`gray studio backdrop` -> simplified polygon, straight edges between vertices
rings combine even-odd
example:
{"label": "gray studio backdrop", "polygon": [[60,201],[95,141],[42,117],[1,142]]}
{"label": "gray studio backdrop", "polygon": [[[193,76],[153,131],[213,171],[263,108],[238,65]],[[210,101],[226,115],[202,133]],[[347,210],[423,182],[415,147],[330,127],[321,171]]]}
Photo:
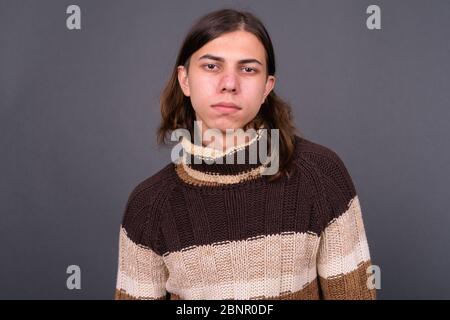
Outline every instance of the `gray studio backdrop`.
{"label": "gray studio backdrop", "polygon": [[[381,290],[377,291],[380,299],[450,298],[450,258],[449,209],[450,153],[448,141],[450,134],[449,88],[450,72],[450,1],[367,1],[363,0],[317,1],[221,1],[61,1],[32,1],[0,0],[0,101],[1,105],[0,250],[0,298],[47,299],[109,299],[113,297],[116,279],[119,226],[128,195],[136,184],[157,171],[170,161],[170,149],[157,147],[154,133],[160,120],[158,97],[168,77],[185,34],[195,19],[207,12],[227,6],[250,10],[259,16],[267,26],[275,46],[278,71],[277,92],[292,104],[297,125],[306,138],[329,147],[340,155],[354,180],[361,202],[373,262],[381,267]],[[381,8],[381,29],[368,30],[366,8],[374,3]],[[81,30],[68,30],[66,7],[77,4],[81,10]],[[66,284],[70,264],[81,268],[81,289],[68,290]]]}

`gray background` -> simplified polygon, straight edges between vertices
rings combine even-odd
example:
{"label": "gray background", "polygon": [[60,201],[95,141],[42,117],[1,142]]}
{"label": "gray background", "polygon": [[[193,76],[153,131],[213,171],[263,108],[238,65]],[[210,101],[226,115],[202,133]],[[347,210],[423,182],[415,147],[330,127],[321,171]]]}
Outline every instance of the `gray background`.
{"label": "gray background", "polygon": [[[160,120],[158,97],[168,77],[185,34],[195,19],[208,12],[229,5],[254,12],[264,21],[274,42],[278,71],[277,92],[293,105],[297,125],[307,138],[333,149],[344,161],[353,179],[360,197],[373,262],[381,267],[381,290],[377,291],[380,299],[405,299],[450,298],[449,209],[450,153],[447,142],[450,131],[449,91],[450,69],[450,1],[316,1],[170,1],[0,1],[0,45],[1,159],[0,197],[1,209],[0,238],[0,298],[47,299],[109,299],[113,298],[116,276],[119,226],[128,195],[136,184],[157,171],[170,161],[169,148],[157,148],[154,133]],[[82,30],[69,31],[66,27],[66,7],[77,3],[81,8]],[[382,30],[366,29],[366,7],[377,3],[382,9]],[[67,290],[66,285],[66,267],[72,264],[81,266],[81,290]]]}

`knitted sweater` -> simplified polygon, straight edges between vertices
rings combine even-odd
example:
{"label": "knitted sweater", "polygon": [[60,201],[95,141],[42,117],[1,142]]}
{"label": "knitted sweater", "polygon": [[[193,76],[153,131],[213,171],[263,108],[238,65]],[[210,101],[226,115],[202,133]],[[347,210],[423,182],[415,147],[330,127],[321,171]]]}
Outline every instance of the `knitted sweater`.
{"label": "knitted sweater", "polygon": [[[335,152],[328,148],[296,135],[292,175],[270,182],[260,172],[261,162],[238,164],[219,163],[171,162],[158,172],[137,185],[128,199],[119,233],[119,256],[115,299],[366,299],[376,299],[376,290],[368,288],[367,281],[370,274],[367,270],[371,263],[359,200],[350,176],[342,161]],[[184,140],[183,147],[190,157],[202,159],[208,150]],[[253,140],[218,157],[237,156],[241,151],[247,154]]]}

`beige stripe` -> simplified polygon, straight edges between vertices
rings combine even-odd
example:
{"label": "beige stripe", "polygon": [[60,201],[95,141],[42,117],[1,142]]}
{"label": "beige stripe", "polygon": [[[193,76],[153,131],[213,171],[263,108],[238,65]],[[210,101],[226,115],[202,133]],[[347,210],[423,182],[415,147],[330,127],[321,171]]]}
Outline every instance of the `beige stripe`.
{"label": "beige stripe", "polygon": [[284,293],[279,296],[265,297],[255,297],[255,299],[274,300],[319,300],[320,296],[317,277],[316,278],[305,286],[304,288],[295,292],[289,293]]}
{"label": "beige stripe", "polygon": [[128,237],[125,229],[121,226],[119,240],[119,260],[117,276],[116,289],[121,290],[132,296],[136,297],[153,299],[165,295],[165,286],[168,276],[168,271],[164,264],[163,258],[150,249],[136,244]]}
{"label": "beige stripe", "polygon": [[209,182],[198,180],[186,173],[185,169],[184,171],[184,166],[178,163],[175,167],[176,172],[180,179],[189,184],[199,186],[217,186],[221,185],[221,183],[215,182]]}
{"label": "beige stripe", "polygon": [[265,168],[264,165],[262,165],[246,172],[234,175],[222,175],[203,172],[193,169],[188,166],[182,161],[181,164],[185,173],[192,178],[197,181],[205,182],[211,184],[234,184],[259,177]]}
{"label": "beige stripe", "polygon": [[316,260],[316,254],[320,238],[314,234],[289,232],[276,235],[256,237],[241,241],[227,241],[211,245],[195,246],[165,255],[164,260],[170,275],[166,285],[167,290],[188,299],[201,299],[207,297],[220,299],[224,297],[246,299],[257,296],[277,296],[284,292],[293,292],[297,291],[317,277]]}

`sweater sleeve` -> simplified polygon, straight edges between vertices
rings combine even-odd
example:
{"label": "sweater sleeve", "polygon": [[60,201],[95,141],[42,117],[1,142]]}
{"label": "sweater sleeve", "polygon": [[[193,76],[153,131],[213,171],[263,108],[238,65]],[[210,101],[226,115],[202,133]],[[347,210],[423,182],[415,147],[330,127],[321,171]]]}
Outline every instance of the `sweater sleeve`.
{"label": "sweater sleeve", "polygon": [[137,299],[156,300],[161,300],[166,299],[166,291],[165,286],[168,276],[168,272],[162,257],[157,248],[158,224],[158,211],[161,201],[156,197],[157,193],[147,182],[143,182],[134,189],[128,199],[119,234],[119,244],[118,263],[116,287],[114,298],[116,300],[133,300]]}
{"label": "sweater sleeve", "polygon": [[329,150],[327,156],[322,159],[321,167],[322,171],[322,201],[317,205],[323,216],[323,228],[321,233],[317,258],[317,265],[320,287],[323,299],[376,300],[376,289],[368,282],[370,274],[367,268],[372,265],[362,215],[360,203],[352,180],[342,160],[333,151]]}

